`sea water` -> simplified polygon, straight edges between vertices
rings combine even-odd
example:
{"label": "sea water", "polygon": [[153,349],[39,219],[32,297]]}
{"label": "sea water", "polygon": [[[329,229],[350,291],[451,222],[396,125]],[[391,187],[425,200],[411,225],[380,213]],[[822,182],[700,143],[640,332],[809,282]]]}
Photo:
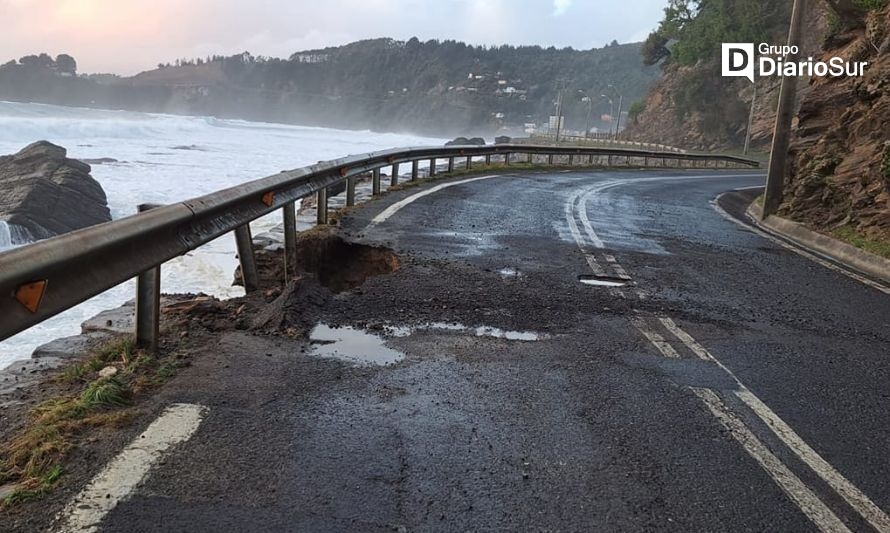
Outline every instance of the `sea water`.
{"label": "sea water", "polygon": [[[0,102],[0,155],[14,153],[35,140],[48,140],[67,148],[69,157],[84,159],[112,158],[118,162],[93,165],[92,174],[104,188],[113,217],[118,218],[135,213],[137,205],[143,203],[163,204],[180,201],[279,172],[349,155],[402,146],[441,145],[444,140],[417,137],[410,135],[337,130],[201,117],[191,117],[53,106],[49,105]],[[231,285],[236,264],[234,238],[228,235],[162,266],[162,290],[170,293],[203,292],[225,298],[243,295],[242,289]],[[115,307],[134,297],[134,284],[129,281],[28,330],[0,343],[0,369],[15,359],[28,358],[35,347],[56,338],[78,334],[81,322],[103,310]],[[274,214],[252,223],[254,235],[280,222],[280,214]],[[0,247],[8,248],[12,245],[10,227],[0,222]]]}

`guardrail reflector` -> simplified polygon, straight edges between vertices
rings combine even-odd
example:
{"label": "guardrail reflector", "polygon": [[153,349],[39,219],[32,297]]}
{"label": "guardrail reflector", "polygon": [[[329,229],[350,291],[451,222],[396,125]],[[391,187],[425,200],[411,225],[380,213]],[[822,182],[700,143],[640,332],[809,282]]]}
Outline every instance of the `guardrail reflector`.
{"label": "guardrail reflector", "polygon": [[271,191],[266,193],[262,196],[262,200],[264,204],[271,207],[274,201],[274,192]]}
{"label": "guardrail reflector", "polygon": [[48,280],[40,280],[19,286],[15,294],[15,298],[27,309],[32,313],[36,313],[38,310],[47,286]]}

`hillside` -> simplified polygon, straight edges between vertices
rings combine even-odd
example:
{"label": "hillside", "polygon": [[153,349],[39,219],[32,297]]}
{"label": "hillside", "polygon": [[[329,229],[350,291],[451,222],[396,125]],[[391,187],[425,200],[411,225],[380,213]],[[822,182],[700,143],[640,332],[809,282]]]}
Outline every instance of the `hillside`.
{"label": "hillside", "polygon": [[623,94],[626,102],[641,98],[661,73],[657,68],[644,65],[640,56],[641,44],[613,44],[599,49],[581,50],[520,46],[480,47],[452,41],[434,41],[375,39],[337,47],[298,52],[286,59],[255,57],[247,53],[232,56],[182,60],[130,78],[61,76],[53,66],[13,63],[0,67],[0,98],[15,100],[205,115],[339,127],[449,135],[521,130],[526,123],[546,124],[554,109],[558,86],[564,89],[567,127],[583,130],[588,110],[579,90],[596,98],[591,126],[609,127],[598,120],[610,108],[602,93]]}

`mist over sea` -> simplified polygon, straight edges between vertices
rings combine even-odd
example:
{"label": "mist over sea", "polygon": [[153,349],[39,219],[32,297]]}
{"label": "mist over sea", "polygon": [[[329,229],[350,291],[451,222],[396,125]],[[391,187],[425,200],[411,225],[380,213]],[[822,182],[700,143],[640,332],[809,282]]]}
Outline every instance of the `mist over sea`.
{"label": "mist over sea", "polygon": [[[67,148],[69,157],[81,159],[113,158],[118,162],[93,165],[92,174],[104,187],[113,217],[118,218],[135,213],[137,205],[143,203],[165,204],[183,200],[278,172],[348,155],[404,146],[441,145],[445,140],[416,137],[409,135],[337,130],[200,117],[191,117],[63,107],[49,105],[0,102],[0,155],[12,154],[36,140],[47,140]],[[166,263],[163,270],[163,292],[203,292],[223,298],[241,295],[244,291],[231,285],[236,264],[234,238],[227,235],[185,256]],[[0,369],[15,360],[29,358],[34,348],[55,338],[78,334],[81,322],[103,310],[115,307],[134,297],[134,282],[129,282],[110,290],[29,330],[0,343]],[[254,235],[281,221],[277,213],[253,223]]]}

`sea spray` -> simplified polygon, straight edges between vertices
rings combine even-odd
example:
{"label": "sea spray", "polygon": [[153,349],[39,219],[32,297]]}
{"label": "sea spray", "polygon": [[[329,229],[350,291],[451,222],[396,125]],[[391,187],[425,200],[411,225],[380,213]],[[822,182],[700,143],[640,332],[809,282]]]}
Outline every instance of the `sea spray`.
{"label": "sea spray", "polygon": [[0,251],[8,249],[12,247],[13,245],[12,233],[10,225],[6,221],[0,220]]}

